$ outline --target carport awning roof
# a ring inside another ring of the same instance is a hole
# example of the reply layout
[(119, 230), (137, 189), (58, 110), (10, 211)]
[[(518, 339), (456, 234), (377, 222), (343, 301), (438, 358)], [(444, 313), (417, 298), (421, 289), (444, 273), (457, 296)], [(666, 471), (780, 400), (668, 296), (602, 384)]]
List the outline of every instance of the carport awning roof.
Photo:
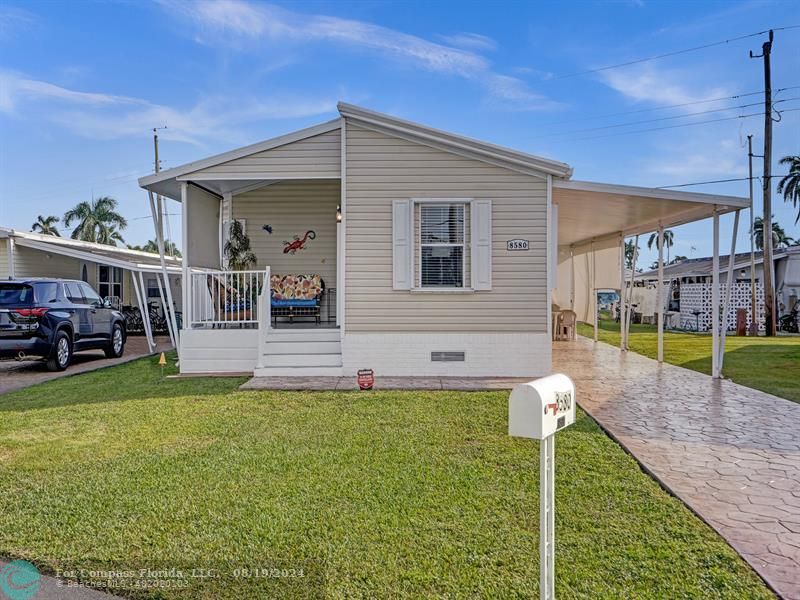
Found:
[[(44, 235), (31, 232), (22, 232), (8, 228), (0, 227), (0, 238), (13, 238), (18, 245), (56, 254), (123, 268), (134, 271), (151, 272), (161, 272), (160, 258), (158, 254), (136, 250), (48, 235)], [(175, 257), (165, 257), (167, 270), (172, 273), (180, 273), (182, 261)]]
[(715, 208), (722, 213), (749, 207), (748, 198), (639, 187), (582, 181), (553, 179), (553, 203), (558, 205), (558, 242), (560, 246), (578, 245), (622, 234), (626, 236), (648, 233), (656, 230), (659, 226), (672, 227), (713, 216)]

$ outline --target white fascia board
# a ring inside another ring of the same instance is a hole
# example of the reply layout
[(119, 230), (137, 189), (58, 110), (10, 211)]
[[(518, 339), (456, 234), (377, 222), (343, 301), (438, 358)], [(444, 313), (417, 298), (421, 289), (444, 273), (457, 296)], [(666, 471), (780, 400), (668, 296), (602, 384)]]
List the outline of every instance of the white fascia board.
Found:
[(601, 193), (623, 196), (638, 196), (646, 198), (713, 204), (737, 208), (746, 208), (751, 204), (748, 198), (742, 197), (691, 192), (677, 191), (660, 188), (651, 188), (575, 180), (553, 180), (553, 186), (558, 188)]
[(559, 177), (571, 177), (572, 169), (568, 164), (532, 155), (486, 142), (447, 132), (352, 105), (340, 102), (337, 106), (343, 117), (359, 122), (370, 124), (413, 137), (438, 143), (446, 147), (474, 153), (476, 157), (490, 159), (494, 164), (501, 163), (530, 169), (538, 172), (542, 175), (550, 174)]
[(335, 130), (340, 128), (340, 120), (339, 118), (257, 143), (236, 149), (197, 161), (188, 163), (154, 174), (139, 178), (138, 183), (140, 187), (147, 188), (154, 184), (174, 178), (180, 177), (196, 171), (211, 167), (250, 155)]
[[(94, 262), (107, 259), (128, 262), (126, 257), (130, 255), (131, 259), (144, 258), (158, 260), (158, 255), (144, 251), (118, 247), (49, 235), (45, 235), (32, 232), (24, 232), (6, 228), (0, 228), (0, 237), (13, 237), (18, 240), (28, 240), (45, 244), (57, 254), (59, 248), (74, 248), (92, 254)], [(111, 252), (123, 255), (122, 257), (116, 257), (105, 255), (98, 252)], [(181, 260), (166, 256), (167, 261), (173, 261), (177, 266)]]

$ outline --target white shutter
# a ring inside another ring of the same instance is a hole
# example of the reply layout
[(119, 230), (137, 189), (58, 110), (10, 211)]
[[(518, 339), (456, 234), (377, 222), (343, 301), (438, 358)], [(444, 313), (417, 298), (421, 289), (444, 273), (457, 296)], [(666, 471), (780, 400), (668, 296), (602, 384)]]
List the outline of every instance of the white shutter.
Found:
[(392, 210), (393, 261), (393, 289), (400, 290), (409, 290), (412, 286), (411, 257), (412, 253), (411, 200), (394, 200)]
[(492, 275), (491, 271), (492, 259), (492, 240), (491, 233), (492, 227), (491, 200), (474, 200), (471, 204), (471, 277), (473, 290), (490, 290), (492, 286)]

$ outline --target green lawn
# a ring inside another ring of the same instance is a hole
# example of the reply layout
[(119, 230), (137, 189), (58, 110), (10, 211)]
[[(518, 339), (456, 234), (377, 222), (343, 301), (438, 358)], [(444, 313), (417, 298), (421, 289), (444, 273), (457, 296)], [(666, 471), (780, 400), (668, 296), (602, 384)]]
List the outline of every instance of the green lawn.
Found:
[[(800, 336), (758, 337), (740, 337), (728, 335), (726, 341), (726, 350), (722, 375), (740, 384), (776, 395), (800, 403)], [(711, 336), (706, 334), (664, 332), (664, 358), (667, 362), (711, 375)], [(655, 325), (640, 325), (632, 324), (629, 343), (631, 350), (655, 359), (657, 355), (657, 330)], [(618, 323), (602, 319), (599, 323), (599, 340), (619, 347), (620, 336)], [(593, 339), (593, 326), (579, 322), (578, 333)]]
[[(538, 596), (538, 445), (507, 436), (507, 393), (392, 392), (306, 393), (237, 392), (240, 379), (161, 380), (155, 359), (148, 359), (56, 381), (0, 398), (0, 555), (27, 559), (49, 571), (82, 566), (129, 568), (143, 565), (228, 569), (237, 565), (303, 568), (305, 577), (292, 579), (195, 579), (188, 590), (161, 592), (167, 598), (331, 597), (438, 597), (529, 598)], [(772, 598), (764, 584), (723, 540), (639, 469), (638, 464), (581, 412), (577, 424), (557, 436), (557, 590), (560, 598)]]

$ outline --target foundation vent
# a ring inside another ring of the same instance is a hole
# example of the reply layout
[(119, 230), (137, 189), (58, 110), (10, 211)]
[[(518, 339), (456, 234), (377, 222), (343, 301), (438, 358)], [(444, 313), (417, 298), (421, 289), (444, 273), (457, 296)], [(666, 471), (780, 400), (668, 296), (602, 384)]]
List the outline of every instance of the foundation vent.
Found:
[(447, 351), (435, 351), (431, 353), (431, 362), (465, 362), (465, 352)]

